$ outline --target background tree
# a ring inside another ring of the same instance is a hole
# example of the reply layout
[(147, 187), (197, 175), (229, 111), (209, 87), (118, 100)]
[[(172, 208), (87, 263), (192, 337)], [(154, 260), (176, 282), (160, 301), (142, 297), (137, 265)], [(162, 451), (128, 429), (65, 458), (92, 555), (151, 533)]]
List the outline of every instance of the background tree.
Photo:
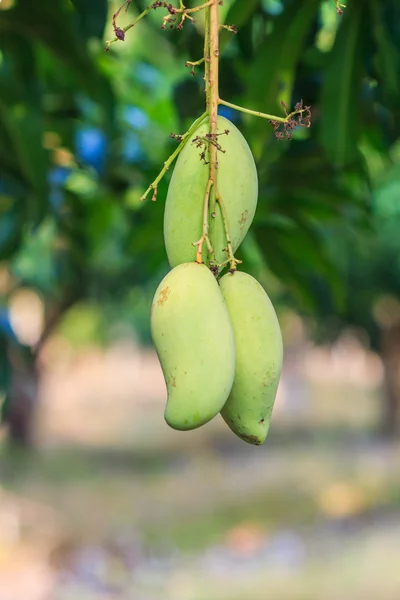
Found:
[[(167, 181), (161, 183), (157, 202), (142, 203), (138, 200), (176, 144), (168, 134), (184, 131), (202, 110), (204, 82), (199, 68), (192, 77), (184, 64), (202, 54), (202, 21), (173, 32), (160, 30), (162, 8), (152, 12), (106, 54), (103, 39), (112, 35), (111, 17), (120, 5), (102, 0), (37, 0), (34, 6), (27, 0), (5, 0), (0, 6), (0, 257), (12, 280), (1, 299), (5, 310), (14, 290), (26, 286), (39, 292), (45, 303), (45, 324), (42, 339), (28, 350), (12, 338), (5, 311), (1, 357), (7, 399), (2, 412), (13, 436), (27, 441), (35, 398), (27, 400), (10, 381), (39, 377), (37, 358), (43, 343), (74, 305), (84, 302), (97, 306), (105, 316), (104, 337), (113, 335), (112, 323), (129, 320), (145, 339), (148, 334), (143, 318), (155, 282), (167, 268), (162, 236), (162, 213)], [(226, 0), (220, 10), (225, 23), (235, 23), (239, 33), (221, 32), (221, 95), (228, 101), (277, 114), (282, 111), (281, 101), (292, 107), (299, 99), (312, 106), (313, 126), (296, 132), (291, 141), (277, 141), (270, 125), (224, 107), (220, 110), (240, 127), (252, 147), (260, 177), (260, 197), (253, 232), (238, 254), (265, 282), (272, 271), (282, 284), (281, 300), (320, 320), (320, 335), (325, 338), (352, 322), (365, 327), (385, 358), (387, 379), (386, 430), (395, 423), (393, 416), (399, 401), (399, 387), (393, 384), (395, 357), (399, 352), (396, 319), (389, 320), (375, 307), (382, 291), (398, 297), (396, 220), (383, 208), (391, 200), (394, 213), (399, 160), (398, 141), (400, 122), (400, 8), (395, 0), (377, 4), (372, 0), (351, 1), (339, 17), (333, 1), (305, 0), (300, 10), (295, 0)], [(120, 15), (121, 26), (130, 22), (148, 3), (138, 0)], [(326, 316), (335, 317), (335, 327), (326, 327)], [(11, 345), (19, 360), (10, 359)]]

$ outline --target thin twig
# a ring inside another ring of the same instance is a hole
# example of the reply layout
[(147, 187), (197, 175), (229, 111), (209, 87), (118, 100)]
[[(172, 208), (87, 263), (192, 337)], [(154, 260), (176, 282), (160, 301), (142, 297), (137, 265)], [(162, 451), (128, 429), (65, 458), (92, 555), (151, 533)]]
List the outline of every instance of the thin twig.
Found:
[(247, 114), (269, 120), (277, 121), (281, 123), (285, 123), (295, 116), (302, 113), (306, 111), (306, 107), (300, 110), (296, 110), (284, 117), (281, 117), (253, 110), (237, 105), (231, 103), (221, 99), (219, 99), (219, 104)]
[(114, 31), (117, 32), (116, 36), (111, 40), (107, 40), (105, 43), (105, 48), (107, 52), (110, 48), (110, 45), (118, 41), (124, 41), (125, 35), (126, 32), (133, 27), (148, 14), (149, 14), (152, 9), (152, 6), (148, 6), (133, 22), (123, 28), (120, 28), (116, 26), (115, 18), (119, 13), (123, 7), (126, 3), (125, 1), (124, 3), (113, 17), (113, 21)]
[(195, 73), (195, 67), (198, 66), (202, 65), (205, 61), (205, 60), (204, 56), (203, 58), (197, 61), (186, 61), (185, 66), (186, 67), (191, 67), (191, 73), (194, 77)]
[(227, 244), (226, 250), (228, 257), (227, 261), (220, 266), (222, 267), (229, 263), (231, 272), (237, 270), (237, 264), (240, 264), (242, 262), (234, 257), (232, 242), (230, 235), (229, 226), (229, 222), (227, 213), (225, 205), (221, 196), (219, 192), (216, 192), (216, 201), (221, 209), (221, 213), (223, 221)]
[(112, 20), (115, 36), (113, 39), (106, 41), (105, 49), (108, 51), (111, 45), (112, 44), (118, 41), (124, 41), (126, 32), (133, 27), (153, 10), (160, 8), (166, 8), (169, 14), (164, 17), (162, 27), (160, 28), (165, 29), (167, 25), (173, 27), (177, 16), (181, 16), (180, 22), (177, 26), (178, 29), (182, 29), (185, 20), (189, 19), (194, 23), (194, 19), (191, 15), (207, 8), (212, 4), (214, 0), (211, 0), (198, 6), (191, 8), (186, 8), (184, 5), (182, 0), (179, 0), (179, 8), (175, 8), (172, 4), (165, 1), (155, 1), (151, 4), (130, 24), (122, 28), (117, 26), (116, 19), (124, 7), (128, 8), (132, 0), (125, 0), (122, 5), (114, 15)]
[(209, 178), (207, 184), (203, 208), (203, 231), (202, 236), (198, 242), (193, 243), (194, 246), (197, 246), (196, 262), (201, 264), (203, 262), (202, 257), (203, 247), (205, 241), (207, 245), (208, 252), (211, 257), (215, 254), (209, 237), (209, 225), (208, 221), (209, 213), (209, 205), (210, 193), (213, 186), (213, 182), (211, 178)]
[(153, 190), (153, 195), (152, 200), (155, 201), (156, 200), (157, 192), (158, 185), (168, 170), (175, 159), (179, 154), (182, 150), (188, 141), (190, 137), (196, 130), (202, 122), (207, 116), (207, 112), (204, 112), (191, 126), (187, 132), (181, 137), (181, 142), (165, 163), (163, 168), (157, 177), (153, 182), (147, 189), (145, 193), (141, 197), (141, 201), (144, 201), (150, 192)]

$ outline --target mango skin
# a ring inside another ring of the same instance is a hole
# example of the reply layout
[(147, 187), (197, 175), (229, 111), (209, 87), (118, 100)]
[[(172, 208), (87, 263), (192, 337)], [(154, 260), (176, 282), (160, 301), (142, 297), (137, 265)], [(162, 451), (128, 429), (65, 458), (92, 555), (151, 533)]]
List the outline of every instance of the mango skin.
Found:
[[(171, 267), (195, 260), (197, 249), (192, 245), (202, 237), (203, 210), (206, 187), (209, 176), (209, 166), (199, 159), (202, 148), (197, 148), (191, 141), (197, 136), (205, 136), (209, 128), (207, 118), (191, 137), (179, 155), (169, 185), (164, 214), (164, 236), (167, 255)], [(217, 122), (219, 134), (229, 129), (229, 135), (219, 135), (218, 142), (225, 152), (218, 151), (218, 188), (227, 210), (230, 231), (234, 253), (239, 246), (246, 234), (253, 220), (257, 204), (258, 192), (258, 176), (253, 156), (245, 139), (239, 130), (227, 119), (220, 116)], [(209, 217), (211, 239), (215, 252), (216, 260), (220, 263), (227, 259), (226, 249), (226, 240), (221, 213), (217, 204), (216, 218)], [(205, 243), (203, 253), (203, 262), (210, 264)]]
[(233, 383), (235, 366), (235, 347), (233, 331), (226, 306), (215, 278), (204, 264), (186, 263), (178, 266), (168, 273), (159, 286), (154, 297), (151, 314), (151, 333), (162, 368), (168, 391), (168, 399), (165, 411), (165, 419), (172, 428), (180, 430), (189, 430), (197, 428), (211, 420), (219, 413), (227, 399)]
[(283, 344), (280, 326), (273, 306), (267, 294), (257, 280), (242, 271), (233, 274), (228, 273), (221, 278), (220, 283), (221, 292), (225, 300), (234, 330), (236, 350), (236, 365), (234, 382), (227, 402), (221, 411), (221, 415), (234, 433), (249, 444), (259, 445), (263, 444), (268, 433), (271, 415), (282, 369), (283, 355)]

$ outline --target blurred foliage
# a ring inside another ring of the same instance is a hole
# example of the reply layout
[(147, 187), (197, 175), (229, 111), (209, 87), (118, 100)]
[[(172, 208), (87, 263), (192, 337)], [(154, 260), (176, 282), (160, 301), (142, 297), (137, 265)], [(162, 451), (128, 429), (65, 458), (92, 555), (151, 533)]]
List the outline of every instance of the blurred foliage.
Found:
[[(111, 17), (120, 4), (103, 0), (35, 0), (8, 0), (0, 5), (0, 256), (13, 278), (13, 286), (32, 286), (44, 298), (46, 314), (84, 302), (101, 307), (111, 331), (118, 331), (118, 323), (128, 322), (148, 341), (148, 329), (144, 319), (155, 283), (167, 269), (162, 233), (163, 204), (168, 178), (161, 184), (157, 203), (140, 203), (139, 198), (175, 146), (168, 134), (184, 131), (202, 110), (204, 84), (200, 70), (191, 78), (183, 62), (201, 57), (203, 20), (200, 16), (195, 26), (187, 24), (182, 32), (160, 30), (161, 10), (154, 11), (106, 54), (103, 39), (112, 36)], [(300, 310), (323, 317), (336, 314), (336, 324), (357, 321), (371, 328), (371, 306), (382, 291), (399, 295), (400, 268), (397, 230), (399, 218), (397, 204), (400, 162), (398, 143), (400, 124), (400, 5), (394, 0), (378, 3), (373, 0), (351, 1), (340, 18), (332, 1), (305, 0), (300, 11), (296, 0), (225, 0), (220, 16), (240, 29), (237, 37), (222, 30), (221, 97), (250, 108), (282, 114), (281, 100), (292, 106), (301, 99), (312, 107), (313, 123), (311, 129), (296, 132), (292, 141), (277, 142), (268, 123), (224, 108), (221, 112), (241, 128), (255, 155), (260, 177), (260, 199), (252, 235), (240, 250), (247, 269)], [(147, 5), (147, 0), (139, 0), (119, 16), (121, 26)]]

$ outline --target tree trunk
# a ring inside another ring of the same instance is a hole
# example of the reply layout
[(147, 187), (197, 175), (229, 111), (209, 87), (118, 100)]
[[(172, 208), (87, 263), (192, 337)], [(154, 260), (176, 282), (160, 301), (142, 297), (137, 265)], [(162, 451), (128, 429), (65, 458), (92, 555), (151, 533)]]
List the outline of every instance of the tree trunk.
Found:
[(1, 415), (3, 423), (7, 427), (10, 441), (22, 447), (32, 445), (34, 420), (38, 402), (40, 370), (38, 364), (41, 349), (60, 322), (66, 312), (82, 297), (82, 288), (79, 284), (78, 289), (66, 290), (62, 302), (54, 305), (49, 313), (41, 338), (32, 349), (17, 343), (9, 343), (6, 349), (10, 366), (12, 370), (11, 380)]
[(387, 438), (393, 438), (399, 433), (400, 423), (400, 324), (393, 327), (381, 330), (381, 357), (383, 362), (384, 372), (384, 393), (382, 401), (382, 418), (381, 427), (382, 435)]
[(38, 374), (34, 360), (30, 357), (26, 360), (19, 355), (16, 361), (14, 356), (12, 361), (13, 369), (11, 383), (7, 394), (6, 403), (3, 415), (4, 423), (8, 430), (9, 440), (19, 446), (30, 446), (32, 442), (33, 426), (38, 397)]

